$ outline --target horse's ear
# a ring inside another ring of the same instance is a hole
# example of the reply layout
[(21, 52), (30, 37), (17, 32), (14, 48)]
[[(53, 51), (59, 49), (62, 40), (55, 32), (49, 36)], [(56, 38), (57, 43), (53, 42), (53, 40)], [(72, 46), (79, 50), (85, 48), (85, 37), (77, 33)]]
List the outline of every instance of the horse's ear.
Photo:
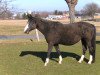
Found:
[(28, 18), (28, 19), (32, 18), (32, 13), (33, 12), (30, 11), (26, 12), (26, 14)]

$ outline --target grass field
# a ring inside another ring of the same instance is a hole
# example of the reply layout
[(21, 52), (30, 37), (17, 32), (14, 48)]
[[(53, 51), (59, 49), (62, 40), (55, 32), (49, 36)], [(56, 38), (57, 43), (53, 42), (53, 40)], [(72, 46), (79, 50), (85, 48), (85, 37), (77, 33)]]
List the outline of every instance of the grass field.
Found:
[[(79, 59), (82, 53), (81, 46), (81, 44), (79, 43), (75, 45), (71, 46), (64, 46), (60, 45), (61, 51), (62, 51), (63, 61), (61, 65), (58, 64), (58, 59), (57, 52), (56, 54), (54, 49), (53, 48), (53, 53), (51, 54), (51, 58), (50, 62), (47, 67), (44, 67), (44, 61), (46, 57), (47, 48), (47, 44), (46, 44), (45, 40), (41, 40), (41, 42), (37, 42), (35, 41), (31, 42), (29, 39), (21, 40), (22, 39), (18, 40), (19, 39), (15, 40), (10, 40), (6, 42), (7, 43), (1, 43), (0, 46), (0, 75), (99, 75), (100, 73), (100, 56), (100, 41), (97, 41), (96, 59), (96, 61), (94, 64), (90, 65), (89, 65), (84, 61), (80, 65), (77, 61), (76, 58)], [(88, 60), (89, 58), (88, 51), (87, 50), (86, 57)], [(10, 41), (10, 44), (9, 42)]]
[[(89, 65), (84, 61), (80, 64), (77, 62), (80, 57), (82, 53), (81, 47), (81, 43), (80, 42), (75, 45), (71, 46), (64, 46), (60, 45), (61, 50), (63, 58), (63, 61), (61, 65), (58, 64), (58, 56), (54, 49), (53, 50), (50, 61), (47, 67), (44, 67), (44, 61), (46, 57), (47, 48), (47, 44), (45, 40), (43, 39), (42, 38), (40, 42), (37, 42), (37, 40), (30, 41), (29, 39), (24, 39), (6, 40), (0, 40), (0, 75), (100, 75), (100, 36), (97, 36), (96, 45), (97, 46), (96, 53), (96, 62), (94, 64), (90, 65)], [(26, 20), (13, 20), (7, 21), (9, 20), (1, 20), (0, 23), (0, 35), (26, 35), (23, 33), (23, 29), (27, 22)], [(89, 53), (87, 50), (86, 57), (85, 61), (89, 59)], [(96, 25), (94, 26), (99, 26), (100, 22), (96, 23), (97, 22), (90, 22)], [(35, 32), (33, 31), (30, 35), (34, 34)], [(59, 22), (65, 23), (65, 21), (61, 21)]]

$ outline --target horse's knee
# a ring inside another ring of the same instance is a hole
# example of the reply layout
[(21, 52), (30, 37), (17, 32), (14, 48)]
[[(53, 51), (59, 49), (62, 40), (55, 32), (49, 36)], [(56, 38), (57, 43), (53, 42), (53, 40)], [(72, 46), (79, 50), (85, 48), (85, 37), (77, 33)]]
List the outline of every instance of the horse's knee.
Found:
[(84, 56), (87, 50), (85, 48), (83, 51), (83, 54)]

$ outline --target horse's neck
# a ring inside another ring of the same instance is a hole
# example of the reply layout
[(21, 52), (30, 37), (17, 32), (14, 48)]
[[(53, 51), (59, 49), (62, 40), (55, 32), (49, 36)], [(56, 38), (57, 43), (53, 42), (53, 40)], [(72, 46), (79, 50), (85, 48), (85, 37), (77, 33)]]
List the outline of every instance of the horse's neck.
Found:
[(37, 29), (44, 35), (45, 35), (47, 30), (48, 30), (48, 22), (45, 21), (45, 20), (39, 19), (41, 20), (37, 21)]

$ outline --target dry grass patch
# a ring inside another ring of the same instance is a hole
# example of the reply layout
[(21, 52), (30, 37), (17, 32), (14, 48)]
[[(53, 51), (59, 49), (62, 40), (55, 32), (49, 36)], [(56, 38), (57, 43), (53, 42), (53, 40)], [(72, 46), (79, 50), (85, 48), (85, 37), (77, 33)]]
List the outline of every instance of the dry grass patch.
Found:
[(27, 22), (27, 20), (0, 20), (0, 27), (1, 25), (14, 26), (25, 26)]

